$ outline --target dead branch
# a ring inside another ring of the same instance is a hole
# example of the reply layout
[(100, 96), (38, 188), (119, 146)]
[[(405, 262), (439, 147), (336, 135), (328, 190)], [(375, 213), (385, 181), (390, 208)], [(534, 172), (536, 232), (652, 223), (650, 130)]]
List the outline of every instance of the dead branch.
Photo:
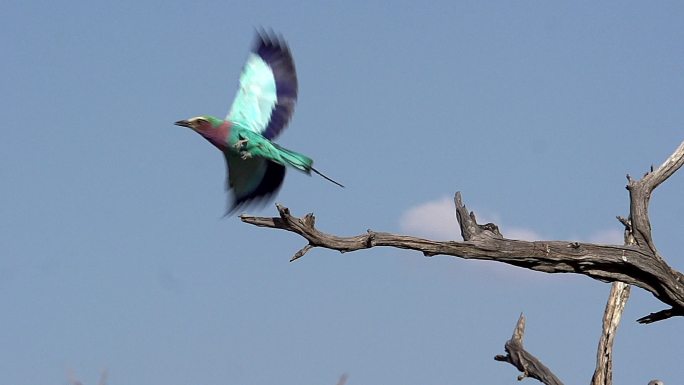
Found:
[(446, 255), (467, 259), (492, 260), (547, 273), (569, 273), (582, 274), (604, 282), (622, 282), (645, 289), (671, 308), (651, 314), (638, 320), (643, 323), (650, 323), (671, 317), (684, 315), (684, 275), (670, 267), (658, 253), (653, 243), (647, 209), (652, 191), (684, 164), (684, 141), (669, 158), (658, 168), (637, 181), (630, 178), (627, 187), (630, 194), (630, 219), (618, 218), (624, 223), (628, 224), (636, 242), (636, 245), (604, 245), (566, 241), (538, 241), (532, 242), (504, 238), (495, 224), (478, 225), (474, 213), (468, 211), (462, 202), (460, 191), (455, 196), (457, 216), (464, 242), (449, 241), (441, 242), (414, 237), (368, 230), (366, 234), (349, 237), (342, 237), (324, 233), (315, 228), (315, 219), (312, 213), (300, 218), (291, 216), (289, 208), (276, 204), (280, 217), (258, 217), (246, 215), (240, 216), (243, 222), (258, 226), (280, 229), (297, 233), (309, 242), (293, 256), (291, 261), (300, 258), (313, 248), (320, 247), (346, 252), (382, 246), (420, 251), (424, 256)]
[[(597, 359), (595, 371), (592, 377), (591, 385), (612, 385), (612, 352), (615, 336), (625, 307), (630, 295), (630, 286), (622, 282), (612, 282), (611, 289), (604, 312), (602, 328), (602, 334), (599, 340), (597, 352)], [(636, 241), (632, 229), (630, 221), (624, 218), (617, 218), (625, 226), (624, 237), (624, 245), (635, 245)]]
[(525, 328), (525, 317), (521, 314), (515, 328), (511, 339), (506, 342), (504, 347), (507, 355), (498, 355), (494, 357), (495, 360), (509, 363), (516, 367), (522, 374), (517, 379), (519, 381), (527, 377), (534, 378), (547, 385), (564, 385), (552, 372), (535, 357), (524, 349), (523, 344), (523, 340)]
[[(648, 207), (651, 195), (654, 189), (677, 171), (684, 163), (684, 142), (682, 142), (674, 152), (655, 170), (651, 169), (641, 180), (635, 181), (627, 174), (628, 183), (627, 188), (630, 195), (630, 216), (629, 221), (635, 243), (639, 246), (650, 250), (653, 263), (658, 264), (661, 269), (670, 271), (668, 276), (678, 278), (675, 282), (675, 290), (680, 291), (684, 282), (681, 274), (670, 267), (659, 254), (653, 242), (650, 221), (648, 214)], [(680, 304), (669, 302), (656, 295), (662, 301), (672, 306), (672, 308), (653, 313), (639, 319), (639, 323), (650, 323), (676, 316), (684, 316), (684, 310)]]
[(628, 184), (626, 188), (630, 191), (630, 219), (634, 230), (634, 234), (637, 244), (643, 247), (648, 247), (657, 258), (660, 258), (653, 243), (650, 222), (648, 215), (648, 206), (652, 191), (677, 171), (684, 163), (684, 142), (682, 142), (672, 155), (657, 169), (647, 173), (641, 180), (635, 181), (627, 174)]
[(613, 282), (604, 313), (602, 331), (597, 351), (597, 362), (595, 371), (593, 375), (591, 385), (612, 385), (612, 354), (615, 335), (620, 322), (623, 311), (630, 294), (630, 286), (622, 282)]

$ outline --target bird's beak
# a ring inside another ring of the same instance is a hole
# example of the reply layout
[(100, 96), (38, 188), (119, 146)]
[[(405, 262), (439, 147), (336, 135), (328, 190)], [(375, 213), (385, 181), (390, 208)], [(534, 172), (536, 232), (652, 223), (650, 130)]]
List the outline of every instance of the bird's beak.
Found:
[(192, 127), (189, 121), (187, 120), (179, 120), (181, 121), (176, 121), (174, 124), (178, 126), (184, 126), (182, 127), (192, 128)]

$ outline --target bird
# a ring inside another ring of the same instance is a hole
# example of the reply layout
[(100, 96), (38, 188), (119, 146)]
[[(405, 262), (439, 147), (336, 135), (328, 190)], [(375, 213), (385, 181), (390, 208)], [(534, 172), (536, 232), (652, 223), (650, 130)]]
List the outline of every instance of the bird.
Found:
[(283, 147), (273, 142), (291, 120), (298, 95), (298, 81), (293, 58), (289, 47), (282, 37), (264, 31), (257, 32), (254, 44), (239, 79), (239, 88), (228, 114), (225, 119), (207, 115), (176, 121), (175, 125), (189, 128), (202, 136), (223, 153), (227, 167), (226, 189), (232, 194), (232, 202), (225, 215), (229, 215), (241, 208), (272, 199), (282, 186), (287, 167), (291, 167), (309, 175), (313, 172), (341, 187), (345, 186), (323, 174), (313, 167), (313, 161), (310, 157)]

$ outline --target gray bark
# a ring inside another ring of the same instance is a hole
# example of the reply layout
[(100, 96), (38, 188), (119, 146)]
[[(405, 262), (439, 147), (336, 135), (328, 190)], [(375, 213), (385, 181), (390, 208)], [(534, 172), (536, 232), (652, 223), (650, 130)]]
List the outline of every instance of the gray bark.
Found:
[(302, 218), (291, 216), (289, 208), (276, 204), (280, 217), (258, 217), (246, 215), (240, 216), (243, 222), (262, 227), (281, 229), (298, 234), (307, 240), (307, 244), (292, 257), (292, 261), (300, 258), (316, 246), (344, 252), (349, 252), (381, 246), (415, 250), (426, 256), (446, 255), (467, 259), (492, 260), (547, 273), (569, 273), (582, 274), (604, 282), (620, 282), (639, 287), (651, 293), (671, 308), (650, 314), (637, 320), (642, 323), (649, 323), (684, 314), (684, 275), (669, 266), (659, 254), (653, 243), (647, 207), (653, 190), (684, 164), (684, 141), (671, 156), (658, 169), (646, 174), (643, 179), (636, 181), (629, 177), (627, 187), (630, 197), (630, 215), (628, 219), (617, 217), (634, 237), (634, 245), (607, 245), (560, 240), (526, 241), (504, 238), (494, 223), (478, 224), (474, 213), (468, 211), (462, 201), (460, 191), (454, 197), (459, 224), (464, 241), (436, 241), (415, 237), (368, 230), (365, 234), (348, 237), (342, 237), (321, 232), (315, 226), (315, 217), (311, 212)]
[[(669, 266), (657, 250), (652, 237), (648, 206), (653, 190), (678, 170), (684, 163), (684, 141), (659, 168), (646, 173), (639, 181), (627, 175), (630, 204), (629, 218), (617, 217), (625, 228), (625, 245), (607, 245), (559, 240), (525, 241), (504, 238), (495, 223), (478, 224), (474, 213), (468, 211), (459, 192), (455, 193), (454, 202), (463, 242), (451, 241), (436, 241), (415, 237), (368, 230), (365, 234), (348, 237), (342, 237), (321, 232), (315, 226), (315, 218), (312, 212), (300, 218), (291, 215), (287, 207), (276, 205), (279, 217), (240, 216), (242, 221), (257, 226), (286, 230), (301, 235), (308, 243), (291, 257), (291, 261), (297, 260), (316, 247), (321, 247), (342, 252), (342, 253), (383, 246), (420, 251), (424, 256), (447, 255), (465, 259), (491, 260), (547, 273), (567, 273), (582, 274), (597, 280), (613, 283), (603, 318), (603, 330), (597, 354), (597, 364), (591, 385), (612, 385), (612, 348), (615, 334), (630, 291), (629, 285), (637, 286), (651, 293), (670, 308), (652, 313), (637, 320), (641, 323), (650, 323), (676, 316), (684, 316), (684, 275)], [(524, 373), (519, 379), (529, 376), (549, 385), (563, 384), (537, 359), (522, 348), (525, 321), (522, 314), (511, 339), (505, 343), (506, 356), (498, 355), (495, 359), (511, 363)]]

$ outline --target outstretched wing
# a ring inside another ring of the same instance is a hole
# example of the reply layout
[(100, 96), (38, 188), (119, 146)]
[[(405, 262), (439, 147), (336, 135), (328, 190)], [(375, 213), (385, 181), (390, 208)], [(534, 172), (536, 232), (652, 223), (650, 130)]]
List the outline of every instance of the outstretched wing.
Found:
[(227, 211), (226, 215), (232, 214), (241, 207), (259, 203), (264, 203), (280, 189), (286, 172), (285, 167), (279, 164), (259, 157), (249, 158), (245, 160), (231, 152), (224, 152), (227, 168), (227, 174), (226, 189), (232, 191), (233, 201), (231, 206)]
[(287, 44), (279, 38), (264, 32), (257, 34), (256, 43), (247, 61), (240, 77), (240, 86), (227, 118), (228, 120), (241, 122), (251, 130), (260, 134), (270, 140), (274, 139), (287, 125), (294, 111), (298, 90), (298, 83), (293, 59)]

